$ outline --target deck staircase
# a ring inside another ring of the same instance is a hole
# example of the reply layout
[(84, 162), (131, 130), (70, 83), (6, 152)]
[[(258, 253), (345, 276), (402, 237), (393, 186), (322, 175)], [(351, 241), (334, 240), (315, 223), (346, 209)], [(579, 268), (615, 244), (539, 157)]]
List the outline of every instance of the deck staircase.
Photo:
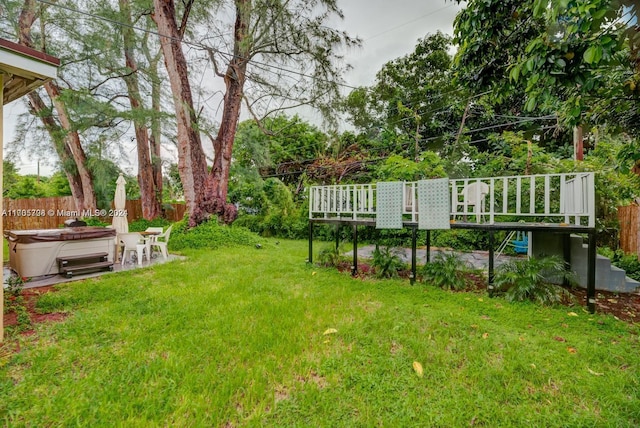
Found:
[[(626, 272), (622, 269), (612, 265), (610, 259), (601, 255), (596, 255), (596, 289), (610, 291), (614, 292), (629, 293), (640, 291), (640, 282), (626, 276)], [(573, 269), (577, 275), (579, 286), (586, 288), (587, 284), (587, 274), (588, 244), (584, 243), (583, 237), (576, 235), (571, 235), (570, 239), (571, 253), (571, 264)]]
[(58, 266), (58, 270), (59, 274), (70, 278), (78, 274), (82, 274), (107, 270), (108, 271), (113, 271), (113, 262), (108, 260), (108, 253), (104, 252), (96, 253), (80, 255), (59, 257), (56, 259)]

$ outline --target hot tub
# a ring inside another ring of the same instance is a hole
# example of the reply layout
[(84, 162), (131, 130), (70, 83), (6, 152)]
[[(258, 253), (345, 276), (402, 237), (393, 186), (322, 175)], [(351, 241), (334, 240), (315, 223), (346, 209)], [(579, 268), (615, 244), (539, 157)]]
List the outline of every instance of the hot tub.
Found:
[(107, 253), (108, 261), (113, 261), (115, 250), (115, 241), (116, 233), (115, 229), (100, 227), (72, 227), (61, 229), (24, 230), (8, 230), (3, 233), (9, 242), (9, 254), (10, 266), (19, 276), (31, 278), (59, 273), (58, 258), (79, 256), (96, 253)]

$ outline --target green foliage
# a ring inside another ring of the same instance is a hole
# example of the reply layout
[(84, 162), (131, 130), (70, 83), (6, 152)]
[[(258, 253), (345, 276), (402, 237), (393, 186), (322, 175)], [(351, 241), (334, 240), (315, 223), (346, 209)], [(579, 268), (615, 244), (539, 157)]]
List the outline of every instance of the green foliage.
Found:
[(48, 196), (48, 189), (43, 179), (30, 175), (26, 176), (17, 176), (15, 182), (7, 184), (8, 189), (6, 193), (6, 197), (13, 199), (36, 198), (40, 198)]
[(25, 300), (21, 293), (28, 279), (16, 275), (12, 275), (5, 279), (6, 288), (4, 290), (4, 304), (5, 312), (9, 312), (13, 311), (16, 315), (17, 327), (18, 331), (23, 331), (31, 328), (32, 323), (27, 309), (25, 305)]
[(294, 163), (316, 158), (319, 154), (323, 153), (327, 145), (327, 136), (315, 126), (297, 116), (289, 117), (285, 115), (281, 115), (263, 120), (261, 124), (262, 130), (253, 119), (239, 123), (235, 141), (233, 156), (239, 166), (263, 169), (273, 168), (280, 170), (279, 166), (285, 163)]
[[(171, 224), (169, 220), (162, 218), (157, 218), (152, 220), (140, 219), (134, 221), (129, 224), (129, 232), (137, 232), (146, 230), (149, 227), (161, 227), (165, 228)], [(173, 228), (172, 231), (173, 234)]]
[(378, 247), (377, 245), (373, 253), (373, 258), (372, 265), (375, 269), (375, 273), (378, 278), (394, 278), (398, 277), (398, 272), (406, 266), (400, 255), (400, 250), (389, 247)]
[(421, 179), (446, 177), (446, 173), (444, 169), (444, 164), (436, 152), (426, 151), (422, 153), (418, 162), (404, 158), (399, 155), (394, 155), (390, 156), (376, 168), (375, 174), (377, 179), (381, 181), (416, 181)]
[(373, 136), (382, 128), (384, 135), (379, 136), (381, 141), (391, 141), (392, 145), (382, 144), (379, 151), (384, 155), (384, 148), (390, 148), (387, 152), (413, 158), (420, 152), (427, 148), (440, 148), (448, 136), (456, 132), (462, 110), (457, 112), (451, 75), (450, 37), (440, 32), (426, 36), (418, 41), (413, 52), (388, 62), (378, 71), (374, 85), (369, 88), (358, 88), (351, 92), (343, 106), (353, 124), (366, 135)]
[(264, 241), (245, 227), (220, 225), (215, 217), (193, 228), (188, 228), (188, 221), (184, 219), (174, 224), (169, 241), (169, 250), (176, 251), (190, 249), (200, 249), (205, 248), (212, 249), (238, 245), (247, 246), (260, 244)]
[(565, 269), (564, 261), (556, 256), (511, 261), (497, 267), (494, 279), (494, 286), (498, 292), (504, 293), (505, 297), (508, 301), (532, 301), (544, 305), (551, 305), (558, 304), (571, 297), (567, 290), (549, 281), (559, 281), (566, 280), (570, 282), (575, 282), (575, 275)]
[(302, 238), (307, 237), (308, 223), (308, 209), (304, 204), (296, 205), (291, 190), (282, 182), (274, 177), (263, 181), (255, 176), (253, 182), (238, 182), (234, 187), (234, 198), (238, 198), (240, 203), (240, 216), (234, 223), (238, 226), (243, 226), (265, 237)]
[(347, 257), (344, 256), (345, 249), (343, 245), (330, 245), (322, 248), (318, 254), (317, 260), (319, 265), (325, 267), (339, 267), (343, 263), (347, 261)]
[(596, 214), (600, 222), (606, 227), (618, 227), (617, 207), (630, 204), (640, 195), (640, 177), (629, 171), (628, 167), (624, 167), (618, 155), (624, 150), (630, 142), (626, 136), (613, 137), (603, 134), (595, 144), (595, 148), (591, 150), (583, 162), (576, 164), (571, 162), (564, 166), (565, 171), (580, 170), (596, 172)]
[(177, 163), (170, 163), (167, 173), (163, 177), (163, 201), (167, 202), (171, 201), (175, 201), (184, 198), (184, 193), (179, 172)]
[(512, 70), (512, 78), (525, 81), (529, 109), (539, 105), (554, 106), (566, 124), (570, 125), (586, 123), (601, 123), (620, 128), (638, 136), (640, 129), (636, 105), (640, 97), (637, 38), (637, 30), (634, 23), (638, 20), (637, 2), (601, 0), (550, 2), (546, 0), (536, 0), (533, 17), (544, 20), (547, 27), (531, 40)]
[[(116, 185), (116, 181), (119, 175), (122, 171), (114, 162), (103, 158), (97, 154), (89, 158), (87, 165), (92, 174), (94, 187), (98, 208), (103, 209), (110, 209), (114, 197)], [(127, 199), (137, 199), (140, 197), (138, 184), (136, 178), (125, 174), (126, 184)]]
[(16, 297), (20, 296), (25, 284), (28, 280), (28, 279), (13, 274), (6, 278), (5, 279), (4, 283), (6, 286), (4, 289), (5, 297), (11, 296), (12, 297)]
[(473, 269), (470, 265), (461, 259), (457, 254), (440, 252), (434, 258), (431, 262), (425, 264), (422, 269), (422, 280), (426, 283), (447, 290), (463, 290), (468, 289), (474, 285), (468, 275)]
[(486, 233), (477, 230), (461, 229), (451, 229), (449, 230), (445, 230), (433, 231), (431, 237), (433, 246), (438, 247), (455, 249), (457, 251), (463, 251), (484, 250), (488, 248), (488, 237)]
[(86, 226), (98, 226), (103, 227), (108, 226), (111, 224), (101, 220), (99, 219), (101, 218), (93, 216), (85, 218), (81, 219), (88, 225)]
[(478, 167), (476, 172), (477, 176), (485, 177), (511, 175), (526, 175), (545, 174), (558, 171), (560, 163), (558, 158), (553, 156), (545, 149), (525, 138), (524, 133), (504, 132), (500, 134), (495, 134), (490, 137), (489, 145), (491, 150), (479, 155)]
[(70, 185), (65, 173), (62, 171), (57, 171), (50, 177), (49, 182), (50, 196), (71, 196), (72, 194), (70, 187)]

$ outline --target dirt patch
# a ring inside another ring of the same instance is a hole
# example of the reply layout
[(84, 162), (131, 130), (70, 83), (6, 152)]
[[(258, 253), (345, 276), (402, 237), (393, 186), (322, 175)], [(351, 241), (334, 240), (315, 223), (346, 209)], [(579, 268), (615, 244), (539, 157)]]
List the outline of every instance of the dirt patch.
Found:
[[(47, 286), (29, 289), (23, 289), (20, 294), (23, 300), (23, 305), (29, 318), (31, 325), (47, 322), (58, 322), (64, 320), (68, 314), (59, 312), (47, 313), (41, 313), (36, 310), (36, 304), (39, 297), (43, 294), (57, 291), (53, 286)], [(4, 327), (18, 326), (21, 322), (18, 312), (5, 302), (5, 312), (3, 316)], [(34, 334), (34, 330), (27, 327), (20, 332), (23, 335), (29, 335)], [(16, 299), (11, 296), (4, 296), (12, 302)]]

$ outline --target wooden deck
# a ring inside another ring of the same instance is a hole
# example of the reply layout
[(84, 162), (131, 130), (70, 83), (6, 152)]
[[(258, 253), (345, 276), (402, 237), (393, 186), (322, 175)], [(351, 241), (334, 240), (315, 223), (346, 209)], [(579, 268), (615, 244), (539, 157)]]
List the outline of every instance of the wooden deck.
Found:
[[(489, 234), (489, 251), (488, 290), (492, 294), (493, 286), (494, 266), (495, 232), (500, 231), (548, 232), (562, 234), (567, 240), (571, 234), (583, 234), (588, 236), (587, 305), (591, 312), (595, 312), (595, 271), (596, 249), (595, 206), (595, 182), (593, 173), (575, 173), (526, 176), (515, 176), (449, 180), (449, 192), (448, 197), (450, 201), (449, 228), (485, 231)], [(313, 261), (313, 236), (315, 224), (331, 224), (352, 229), (354, 242), (352, 273), (357, 274), (358, 227), (377, 227), (376, 184), (365, 184), (325, 186), (315, 186), (310, 189), (309, 228), (309, 262)], [(402, 228), (412, 230), (412, 283), (416, 276), (416, 262), (417, 232), (419, 228), (418, 192), (419, 182), (407, 182), (402, 185)], [(427, 249), (430, 245), (430, 230), (427, 230)], [(565, 261), (570, 260), (566, 250), (564, 250)]]

